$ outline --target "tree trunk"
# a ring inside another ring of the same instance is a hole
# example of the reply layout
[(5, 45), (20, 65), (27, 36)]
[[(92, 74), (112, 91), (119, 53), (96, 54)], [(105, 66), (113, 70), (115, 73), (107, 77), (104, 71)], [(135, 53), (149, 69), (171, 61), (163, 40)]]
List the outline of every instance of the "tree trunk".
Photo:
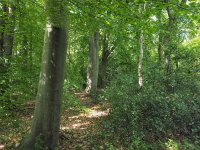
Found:
[[(157, 47), (158, 55), (158, 61), (159, 65), (163, 65), (164, 63), (163, 52), (164, 44), (163, 46), (164, 42), (164, 37), (165, 37), (162, 31), (162, 27), (163, 26), (159, 26), (160, 28), (158, 42), (158, 49)], [(160, 25), (162, 25), (162, 14), (161, 16), (162, 11), (159, 11), (157, 15), (158, 20), (159, 24)]]
[(56, 0), (46, 0), (46, 8), (48, 16), (45, 35), (42, 62), (42, 66), (41, 70), (37, 96), (33, 122), (31, 128), (31, 133), (25, 138), (20, 147), (21, 150), (34, 150), (38, 149), (37, 145), (42, 141), (43, 145), (39, 145), (44, 149), (46, 148), (49, 150), (54, 150), (56, 147), (59, 135), (60, 117), (61, 99), (62, 95), (62, 91), (64, 76), (64, 67), (66, 56), (66, 42), (67, 38), (66, 29), (66, 16), (64, 15), (65, 11), (63, 9), (63, 5), (60, 1)]
[(106, 73), (108, 61), (108, 58), (110, 54), (109, 47), (108, 42), (109, 44), (109, 35), (107, 34), (104, 35), (103, 44), (102, 55), (101, 62), (99, 70), (99, 86), (100, 88), (104, 88), (106, 83)]
[(14, 38), (14, 33), (15, 21), (15, 17), (13, 12), (15, 9), (15, 8), (12, 4), (8, 4), (4, 6), (4, 11), (6, 15), (5, 24), (3, 38), (3, 49), (5, 56), (10, 56), (12, 55), (12, 51)]
[(173, 40), (175, 35), (174, 34), (173, 32), (176, 32), (172, 30), (175, 28), (173, 28), (175, 23), (175, 18), (172, 14), (171, 8), (169, 7), (167, 7), (168, 19), (167, 36), (166, 34), (165, 43), (166, 47), (165, 48), (165, 58), (166, 74), (169, 75), (170, 75), (172, 71), (171, 57), (172, 49), (172, 44), (173, 46), (172, 40)]
[(4, 34), (0, 33), (0, 57), (3, 57), (3, 47), (2, 49), (3, 45), (3, 41), (2, 43), (3, 39), (3, 37), (2, 39), (3, 35)]
[(23, 33), (22, 38), (22, 47), (21, 52), (23, 60), (22, 61), (22, 68), (26, 69), (28, 65), (28, 50), (29, 46), (28, 39), (25, 33), (24, 35)]
[(98, 76), (99, 68), (99, 56), (98, 52), (99, 46), (99, 34), (98, 32), (94, 32), (91, 36), (89, 42), (89, 57), (88, 61), (87, 76), (87, 81), (86, 92), (93, 96), (95, 96), (97, 91)]
[(138, 90), (140, 90), (143, 86), (143, 81), (142, 70), (142, 66), (144, 51), (144, 40), (142, 31), (141, 30), (139, 37), (139, 44), (138, 42), (140, 51), (139, 55), (138, 62)]
[(32, 68), (33, 60), (32, 51), (33, 53), (33, 36), (32, 29), (30, 33), (30, 38), (29, 51), (29, 62), (30, 68)]
[(3, 2), (0, 2), (0, 3), (2, 6), (1, 8), (0, 6), (1, 13), (2, 11), (2, 16), (0, 16), (0, 57), (3, 57), (3, 52), (4, 54), (3, 49), (3, 38), (5, 23), (5, 14), (4, 10), (5, 12), (5, 7)]
[(161, 33), (159, 35), (158, 51), (158, 60), (159, 64), (162, 64), (163, 62), (163, 37)]
[[(176, 46), (175, 39), (176, 41), (176, 32), (177, 34), (176, 27), (176, 19), (175, 15), (169, 5), (166, 9), (167, 10), (168, 18), (168, 23), (164, 39), (164, 47), (165, 63), (166, 80), (166, 88), (168, 92), (172, 92), (173, 91), (173, 87), (171, 85), (171, 81), (170, 77), (172, 73), (173, 68), (173, 64), (171, 59), (171, 55), (173, 52)], [(169, 3), (169, 0), (165, 0), (166, 3)]]
[(3, 23), (3, 19), (1, 17), (0, 19), (0, 57), (3, 57), (3, 27), (4, 27)]

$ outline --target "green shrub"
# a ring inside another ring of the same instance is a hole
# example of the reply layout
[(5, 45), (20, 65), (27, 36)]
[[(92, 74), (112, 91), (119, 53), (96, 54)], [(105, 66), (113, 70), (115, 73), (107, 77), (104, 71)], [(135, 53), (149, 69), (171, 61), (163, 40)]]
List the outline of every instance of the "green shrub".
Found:
[(0, 82), (0, 112), (2, 112), (0, 117), (7, 116), (7, 114), (12, 113), (11, 109), (12, 110), (16, 110), (20, 109), (20, 105), (29, 100), (31, 100), (36, 96), (39, 74), (39, 68), (35, 65), (33, 64), (30, 68), (30, 66), (26, 68), (22, 65), (22, 61), (17, 58), (13, 58), (10, 64), (4, 64), (3, 70), (1, 70), (0, 75), (2, 76), (2, 80)]
[(105, 96), (107, 100), (111, 105), (111, 110), (109, 118), (105, 124), (107, 129), (118, 135), (123, 142), (122, 143), (126, 145), (129, 145), (136, 135), (142, 140), (148, 142), (157, 142), (161, 139), (166, 139), (170, 138), (180, 140), (183, 138), (188, 138), (192, 140), (192, 141), (199, 140), (200, 130), (200, 103), (199, 99), (198, 86), (196, 86), (192, 91), (190, 86), (178, 86), (181, 87), (171, 94), (167, 92), (163, 86), (162, 82), (153, 85), (151, 84), (145, 85), (143, 89), (139, 92), (137, 92), (134, 80), (132, 76), (125, 75), (115, 79), (105, 91)]

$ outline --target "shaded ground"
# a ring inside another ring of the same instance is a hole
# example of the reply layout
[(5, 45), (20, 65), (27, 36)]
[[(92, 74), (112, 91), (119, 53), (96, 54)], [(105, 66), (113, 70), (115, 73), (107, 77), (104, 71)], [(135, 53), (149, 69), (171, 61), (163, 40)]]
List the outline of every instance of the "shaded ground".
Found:
[[(107, 143), (103, 141), (102, 142), (100, 137), (101, 129), (97, 125), (100, 120), (104, 117), (108, 115), (109, 111), (107, 107), (103, 105), (93, 103), (90, 97), (89, 97), (84, 93), (75, 93), (76, 97), (80, 99), (81, 103), (85, 109), (81, 111), (77, 109), (68, 109), (64, 110), (62, 116), (59, 144), (59, 149), (64, 150), (76, 150), (81, 149), (79, 150), (105, 149)], [(16, 150), (16, 148), (19, 144), (19, 142), (24, 135), (29, 131), (33, 113), (34, 109), (34, 103), (30, 102), (24, 106), (23, 111), (15, 111), (15, 117), (5, 117), (9, 119), (2, 120), (4, 119), (0, 119), (0, 150)]]
[(94, 104), (90, 98), (84, 93), (75, 93), (77, 97), (79, 97), (83, 105), (86, 106), (86, 110), (83, 112), (81, 112), (71, 109), (65, 111), (62, 117), (61, 127), (60, 142), (60, 149), (64, 150), (73, 149), (92, 149), (104, 149), (106, 145), (103, 141), (98, 141), (100, 140), (98, 135), (101, 131), (100, 130), (96, 125), (102, 118), (103, 117), (108, 115), (109, 111), (105, 106), (98, 104)]

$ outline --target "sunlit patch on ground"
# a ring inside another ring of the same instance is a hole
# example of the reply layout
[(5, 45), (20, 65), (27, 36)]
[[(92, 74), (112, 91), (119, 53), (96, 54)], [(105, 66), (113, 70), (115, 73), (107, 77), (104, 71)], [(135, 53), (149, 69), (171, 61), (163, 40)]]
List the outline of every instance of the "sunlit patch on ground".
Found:
[(107, 116), (109, 112), (109, 109), (105, 110), (99, 110), (91, 109), (91, 110), (88, 115), (89, 118), (95, 118), (100, 117)]
[[(96, 104), (84, 93), (79, 93), (75, 95), (79, 98), (84, 109), (85, 110), (81, 111), (73, 108), (64, 110), (64, 111), (61, 117), (60, 135), (59, 142), (59, 149), (62, 150), (91, 149), (97, 146), (97, 142), (101, 144), (101, 141), (97, 138), (97, 134), (102, 130), (96, 126), (99, 121), (104, 117), (108, 115), (109, 111), (106, 107)], [(0, 121), (0, 150), (7, 150), (16, 149), (22, 139), (25, 135), (30, 129), (32, 119), (34, 110), (34, 102), (31, 101), (23, 106), (24, 109), (20, 112), (16, 112), (13, 118), (8, 117), (8, 120), (4, 119), (3, 121)], [(3, 128), (1, 131), (1, 126)], [(103, 147), (99, 149), (104, 149)], [(104, 142), (102, 142), (103, 146)]]
[(103, 108), (101, 105), (95, 104), (92, 101), (85, 93), (75, 93), (76, 96), (80, 99), (82, 104), (87, 107), (85, 112), (83, 112), (77, 113), (77, 111), (72, 109), (68, 110), (66, 110), (62, 116), (61, 128), (60, 141), (60, 148), (61, 150), (80, 149), (91, 149), (95, 147), (96, 146), (94, 142), (93, 141), (99, 139), (95, 139), (96, 135), (99, 131), (98, 127), (96, 126), (97, 122), (101, 120), (101, 119), (109, 114), (109, 109), (107, 108)]
[(98, 107), (95, 108), (99, 108), (98, 109), (94, 109), (95, 107), (93, 108), (91, 109), (86, 113), (81, 113), (78, 115), (71, 116), (67, 118), (66, 119), (67, 125), (63, 126), (61, 124), (61, 130), (72, 129), (85, 129), (90, 126), (92, 125), (92, 123), (90, 119), (88, 118), (97, 118), (105, 116), (107, 116), (109, 112), (109, 109), (103, 110), (97, 110), (100, 108)]
[(5, 145), (0, 144), (0, 150), (4, 149)]
[(75, 123), (71, 125), (67, 126), (61, 127), (61, 130), (65, 130), (74, 129), (87, 129), (87, 126), (91, 125), (90, 124), (90, 122), (81, 122), (79, 123)]

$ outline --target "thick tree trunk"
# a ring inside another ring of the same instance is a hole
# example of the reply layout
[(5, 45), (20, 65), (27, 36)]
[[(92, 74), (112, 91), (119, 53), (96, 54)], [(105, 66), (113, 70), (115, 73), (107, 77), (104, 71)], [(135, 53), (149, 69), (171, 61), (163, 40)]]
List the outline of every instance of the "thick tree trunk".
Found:
[(143, 79), (142, 70), (142, 66), (144, 51), (144, 40), (142, 31), (141, 30), (139, 37), (139, 44), (138, 42), (140, 51), (139, 55), (138, 62), (138, 90), (140, 90), (143, 86)]
[(106, 57), (102, 58), (102, 59), (100, 67), (100, 71), (99, 69), (100, 73), (99, 74), (100, 77), (99, 80), (100, 78), (99, 82), (99, 86), (100, 88), (104, 88), (106, 84), (106, 75), (107, 67), (108, 59)]
[(66, 29), (66, 17), (60, 1), (52, 0), (47, 0), (46, 5), (49, 17), (48, 16), (47, 22), (44, 43), (44, 47), (42, 61), (42, 66), (41, 70), (37, 96), (33, 122), (31, 129), (31, 133), (25, 138), (20, 147), (21, 150), (35, 150), (39, 147), (35, 147), (38, 141), (43, 142), (43, 145), (39, 145), (44, 149), (46, 148), (49, 150), (54, 150), (56, 147), (59, 135), (60, 117), (61, 100), (62, 96), (62, 91), (64, 76), (64, 67), (66, 56), (66, 42), (67, 38)]
[(99, 86), (100, 88), (104, 88), (106, 83), (106, 73), (108, 61), (108, 58), (110, 54), (108, 43), (109, 43), (109, 35), (107, 34), (104, 35), (103, 44), (102, 55), (101, 62), (99, 70)]
[(98, 52), (99, 48), (99, 34), (98, 32), (94, 32), (91, 36), (89, 42), (89, 57), (88, 61), (87, 76), (87, 83), (86, 92), (92, 95), (93, 96), (95, 96), (97, 91), (98, 76), (99, 68), (99, 56)]

